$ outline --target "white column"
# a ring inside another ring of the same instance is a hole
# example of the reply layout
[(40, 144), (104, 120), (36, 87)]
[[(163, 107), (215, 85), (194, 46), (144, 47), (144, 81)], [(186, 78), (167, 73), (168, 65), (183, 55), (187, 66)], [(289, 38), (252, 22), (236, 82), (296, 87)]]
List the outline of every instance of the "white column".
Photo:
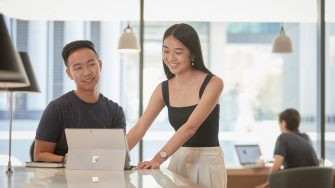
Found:
[(299, 41), (298, 45), (292, 47), (296, 54), (299, 54), (299, 61), (295, 62), (288, 62), (291, 63), (300, 63), (298, 71), (299, 73), (299, 91), (300, 89), (299, 96), (299, 104), (300, 113), (306, 116), (311, 116), (316, 117), (316, 96), (317, 92), (316, 81), (316, 55), (316, 33), (315, 24), (309, 23), (299, 23)]
[(213, 74), (217, 75), (222, 78), (223, 78), (224, 74), (224, 57), (226, 42), (227, 42), (226, 29), (225, 23), (213, 22), (211, 22), (209, 28), (210, 26), (209, 31), (210, 31), (209, 36), (210, 36), (209, 41), (209, 47), (210, 51), (209, 54), (209, 58), (210, 62), (204, 62), (208, 65), (208, 67)]
[(299, 56), (300, 56), (299, 52), (300, 48), (300, 42), (299, 38), (300, 30), (299, 26), (296, 24), (289, 24), (284, 25), (286, 33), (290, 38), (292, 42), (293, 49), (293, 53), (285, 54), (278, 54), (283, 58), (282, 81), (283, 86), (282, 89), (282, 109), (290, 108), (294, 108), (301, 109), (301, 103), (299, 98), (303, 95), (300, 88), (302, 83), (308, 83), (301, 79), (300, 73), (301, 75), (300, 68), (303, 66), (298, 62), (302, 62)]
[[(326, 80), (326, 115), (329, 116), (334, 117), (335, 111), (335, 106), (332, 104), (335, 104), (335, 89), (333, 81), (335, 80), (335, 25), (333, 25), (329, 24), (329, 28), (327, 24), (326, 31), (326, 41), (330, 41), (326, 43), (326, 48), (325, 46), (326, 52), (326, 68), (325, 72)], [(326, 128), (326, 131), (329, 131), (329, 128)], [(334, 124), (334, 122), (331, 123)]]
[[(85, 31), (84, 22), (80, 21), (68, 21), (64, 23), (64, 45), (65, 45), (75, 40), (83, 40), (85, 36), (84, 35)], [(64, 65), (63, 71), (64, 69), (63, 89), (63, 93), (65, 93), (76, 88), (74, 81), (70, 80), (65, 71), (66, 69)]]
[(44, 109), (47, 103), (47, 62), (48, 58), (47, 57), (47, 31), (48, 33), (47, 26), (47, 21), (30, 21), (28, 28), (28, 53), (35, 75), (37, 81), (41, 91), (40, 93), (29, 93), (27, 96), (27, 106), (28, 110), (39, 110)]
[(100, 81), (100, 92), (107, 97), (114, 101), (119, 103), (121, 99), (121, 87), (122, 87), (121, 83), (122, 71), (120, 63), (120, 54), (117, 50), (118, 41), (120, 34), (120, 26), (119, 22), (102, 22), (101, 29), (101, 36), (100, 40), (101, 48), (100, 57), (102, 61), (102, 71)]

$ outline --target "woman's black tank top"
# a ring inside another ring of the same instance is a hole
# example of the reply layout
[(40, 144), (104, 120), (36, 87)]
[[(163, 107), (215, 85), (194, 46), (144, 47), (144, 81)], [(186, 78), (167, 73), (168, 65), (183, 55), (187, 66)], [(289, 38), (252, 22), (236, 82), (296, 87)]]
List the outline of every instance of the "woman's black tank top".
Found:
[[(196, 132), (182, 147), (212, 147), (219, 146), (218, 134), (219, 130), (219, 113), (220, 107), (218, 103), (213, 110), (206, 119), (201, 125)], [(168, 113), (169, 121), (175, 130), (177, 130), (186, 122), (193, 111), (197, 105), (190, 106), (184, 107), (171, 107), (169, 101), (169, 97), (168, 80), (162, 82), (162, 88), (163, 98), (166, 105), (168, 109)], [(214, 75), (212, 74), (208, 74), (202, 84), (199, 93), (199, 97), (200, 99), (207, 85), (210, 80)]]

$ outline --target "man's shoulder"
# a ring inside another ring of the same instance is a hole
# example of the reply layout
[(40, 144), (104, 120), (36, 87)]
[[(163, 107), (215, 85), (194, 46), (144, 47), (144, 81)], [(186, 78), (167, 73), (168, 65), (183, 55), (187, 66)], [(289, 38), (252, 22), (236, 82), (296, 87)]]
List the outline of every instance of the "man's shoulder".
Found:
[(296, 135), (292, 134), (292, 132), (283, 132), (285, 133), (281, 133), (279, 137), (287, 138), (288, 137), (292, 137)]
[(100, 100), (104, 102), (105, 103), (107, 103), (113, 105), (118, 105), (118, 106), (120, 105), (116, 102), (115, 102), (111, 99), (107, 97), (100, 93)]
[(282, 133), (278, 136), (278, 140), (281, 141), (287, 140), (293, 137), (293, 135), (288, 132), (284, 133)]
[(303, 137), (303, 139), (307, 139), (310, 137), (307, 134), (299, 132), (294, 131), (290, 131), (292, 132), (283, 133), (277, 138), (280, 140), (288, 140), (292, 141), (301, 140)]
[(122, 106), (121, 106), (116, 102), (111, 99), (110, 99), (102, 94), (100, 92), (100, 99), (103, 103), (109, 105), (107, 106), (113, 109), (122, 109)]
[(49, 103), (49, 106), (62, 106), (67, 104), (71, 101), (73, 101), (72, 98), (73, 100), (73, 95), (74, 95), (73, 91), (69, 91), (71, 92), (68, 92), (53, 100)]

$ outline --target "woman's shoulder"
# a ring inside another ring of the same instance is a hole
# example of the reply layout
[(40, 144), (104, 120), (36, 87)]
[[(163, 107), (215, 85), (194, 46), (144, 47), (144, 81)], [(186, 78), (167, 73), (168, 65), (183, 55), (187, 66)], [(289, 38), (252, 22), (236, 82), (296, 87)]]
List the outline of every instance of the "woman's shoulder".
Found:
[(224, 84), (224, 83), (222, 79), (218, 76), (217, 75), (213, 75), (208, 84), (211, 85), (216, 88), (222, 88), (223, 90)]
[(153, 95), (156, 94), (157, 94), (161, 95), (162, 91), (162, 90), (167, 89), (168, 85), (168, 80), (163, 80), (165, 81), (162, 81), (157, 84), (156, 85), (156, 86), (153, 91)]
[(213, 75), (211, 81), (212, 79), (214, 83), (218, 83), (223, 84), (223, 79), (216, 75)]

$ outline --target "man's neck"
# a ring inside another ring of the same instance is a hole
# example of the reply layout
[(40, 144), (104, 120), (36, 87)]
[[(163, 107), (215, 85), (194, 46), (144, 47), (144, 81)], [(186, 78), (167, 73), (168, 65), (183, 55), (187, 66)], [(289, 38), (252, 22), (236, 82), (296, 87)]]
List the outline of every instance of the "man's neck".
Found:
[(98, 101), (99, 97), (99, 92), (95, 90), (96, 91), (82, 91), (77, 89), (77, 90), (74, 91), (77, 96), (82, 100), (88, 103), (94, 103)]

